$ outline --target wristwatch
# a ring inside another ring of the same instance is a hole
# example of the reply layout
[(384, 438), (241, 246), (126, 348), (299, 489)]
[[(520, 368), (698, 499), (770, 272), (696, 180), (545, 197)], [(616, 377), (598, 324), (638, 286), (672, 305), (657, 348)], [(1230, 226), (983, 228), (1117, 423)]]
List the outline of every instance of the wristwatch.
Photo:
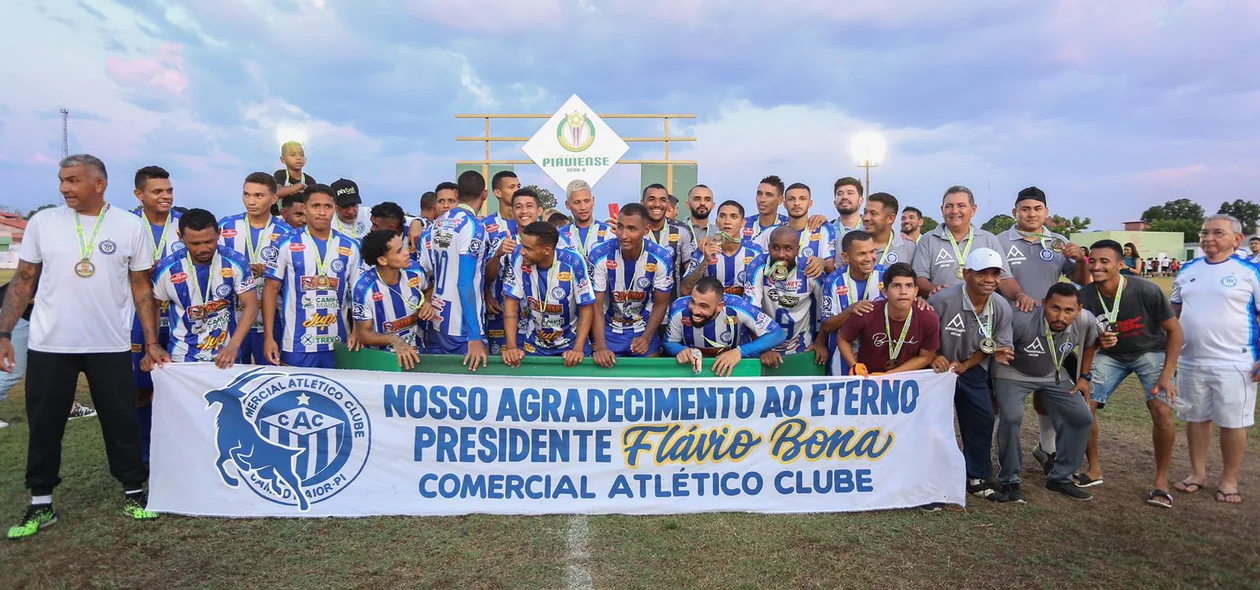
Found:
[(12, 333), (10, 332), (4, 331), (0, 331), (0, 339), (7, 339), (12, 340)]
[(1086, 373), (1081, 373), (1078, 378), (1078, 380), (1081, 379), (1092, 382), (1092, 373), (1090, 372), (1084, 372)]

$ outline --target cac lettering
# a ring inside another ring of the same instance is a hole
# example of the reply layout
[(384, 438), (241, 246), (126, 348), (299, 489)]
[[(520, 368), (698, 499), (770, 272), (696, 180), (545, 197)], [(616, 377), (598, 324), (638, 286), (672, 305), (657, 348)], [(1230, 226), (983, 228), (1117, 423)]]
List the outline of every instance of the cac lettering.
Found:
[(333, 325), (337, 321), (337, 316), (332, 314), (325, 314), (315, 313), (310, 316), (303, 324), (304, 327), (309, 328), (313, 327), (322, 328)]

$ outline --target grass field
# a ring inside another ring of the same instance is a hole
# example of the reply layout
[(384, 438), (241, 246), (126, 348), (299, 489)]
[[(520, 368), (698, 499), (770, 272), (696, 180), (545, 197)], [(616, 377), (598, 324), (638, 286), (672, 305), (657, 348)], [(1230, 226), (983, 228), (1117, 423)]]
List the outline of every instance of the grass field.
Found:
[[(1145, 505), (1152, 464), (1149, 421), (1135, 383), (1126, 384), (1100, 417), (1105, 484), (1095, 489), (1095, 502), (1076, 503), (1042, 491), (1040, 470), (1024, 473), (1028, 505), (993, 505), (980, 501), (932, 515), (910, 510), (857, 514), (777, 515), (724, 514), (657, 517), (518, 517), (376, 518), (351, 520), (201, 519), (170, 516), (148, 523), (125, 521), (120, 512), (120, 488), (107, 472), (99, 425), (94, 418), (69, 423), (57, 502), (62, 521), (31, 540), (0, 543), (0, 588), (267, 587), (368, 588), (396, 587), (553, 588), (576, 587), (620, 588), (1055, 587), (1260, 587), (1260, 429), (1253, 429), (1243, 479), (1244, 505), (1224, 505), (1212, 501), (1213, 485), (1193, 496), (1176, 494), (1172, 511)], [(29, 499), (22, 485), (26, 451), (25, 395), (20, 385), (8, 401), (0, 403), (0, 418), (11, 423), (0, 434), (0, 526), (17, 520)], [(1184, 437), (1177, 442), (1172, 475), (1177, 479), (1189, 472)], [(1035, 445), (1035, 419), (1029, 409), (1024, 448)], [(575, 544), (574, 530), (586, 532), (585, 547)], [(1214, 454), (1208, 473), (1219, 474), (1220, 458)], [(89, 402), (83, 382), (79, 400)]]

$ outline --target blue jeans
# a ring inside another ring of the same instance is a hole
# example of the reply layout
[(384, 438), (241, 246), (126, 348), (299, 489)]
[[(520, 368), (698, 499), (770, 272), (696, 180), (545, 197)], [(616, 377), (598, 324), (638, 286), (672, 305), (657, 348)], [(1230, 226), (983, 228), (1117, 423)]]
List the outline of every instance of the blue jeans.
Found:
[(12, 332), (11, 343), (14, 350), (14, 366), (11, 372), (0, 372), (0, 401), (7, 399), (9, 391), (21, 381), (26, 373), (27, 359), (27, 349), (30, 325), (27, 320), (19, 318)]
[(992, 475), (992, 443), (995, 421), (989, 371), (981, 364), (958, 376), (954, 400), (965, 462), (967, 479), (989, 480)]
[(1091, 369), (1092, 376), (1091, 381), (1092, 390), (1091, 398), (1100, 408), (1104, 407), (1110, 397), (1121, 383), (1131, 374), (1136, 374), (1144, 391), (1145, 397), (1144, 402), (1155, 398), (1152, 392), (1165, 365), (1165, 353), (1161, 351), (1146, 352), (1133, 361), (1125, 362), (1116, 359), (1101, 351), (1095, 356)]

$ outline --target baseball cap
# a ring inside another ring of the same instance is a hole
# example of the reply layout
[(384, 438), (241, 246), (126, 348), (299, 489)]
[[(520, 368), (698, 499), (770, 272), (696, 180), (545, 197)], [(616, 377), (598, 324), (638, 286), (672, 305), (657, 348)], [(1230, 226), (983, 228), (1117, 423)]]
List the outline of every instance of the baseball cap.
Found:
[(342, 178), (333, 182), (330, 186), (334, 193), (335, 201), (337, 207), (347, 207), (353, 205), (362, 203), (357, 184), (351, 180)]
[(980, 248), (971, 252), (966, 259), (965, 266), (966, 270), (978, 271), (982, 271), (993, 268), (1004, 268), (1002, 256), (997, 252), (988, 248)]

